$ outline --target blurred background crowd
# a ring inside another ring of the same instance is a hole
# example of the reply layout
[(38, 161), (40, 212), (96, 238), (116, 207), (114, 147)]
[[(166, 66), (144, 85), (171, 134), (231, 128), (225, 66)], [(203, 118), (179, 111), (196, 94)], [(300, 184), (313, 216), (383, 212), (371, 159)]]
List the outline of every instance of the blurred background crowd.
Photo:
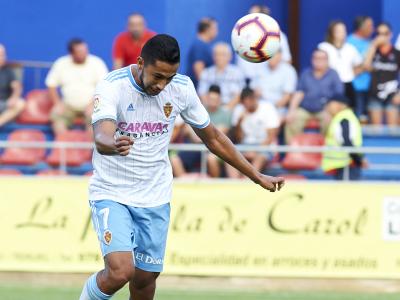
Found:
[[(190, 45), (183, 59), (185, 68), (179, 72), (190, 77), (196, 86), (199, 97), (207, 109), (214, 124), (231, 138), (234, 143), (248, 145), (313, 145), (362, 146), (361, 125), (374, 128), (384, 127), (397, 133), (400, 123), (399, 114), (400, 100), (399, 81), (400, 59), (400, 38), (393, 35), (391, 24), (384, 22), (375, 25), (372, 17), (365, 15), (355, 15), (351, 29), (342, 20), (332, 20), (326, 29), (325, 39), (316, 44), (307, 67), (300, 72), (294, 67), (291, 51), (294, 47), (285, 32), (281, 31), (281, 50), (267, 62), (256, 64), (246, 62), (234, 54), (230, 44), (218, 39), (219, 20), (207, 16), (197, 21), (197, 35), (189, 38)], [(67, 41), (66, 52), (53, 63), (45, 79), (46, 89), (34, 89), (23, 94), (21, 66), (7, 59), (7, 44), (0, 44), (0, 136), (1, 140), (36, 141), (54, 140), (83, 142), (91, 140), (91, 129), (92, 95), (96, 85), (108, 71), (135, 64), (144, 43), (157, 33), (147, 26), (146, 16), (139, 13), (133, 13), (126, 19), (126, 30), (115, 34), (112, 50), (112, 67), (108, 68), (102, 58), (91, 53), (89, 43), (82, 38), (73, 38)], [(6, 149), (0, 158), (3, 172), (33, 173), (31, 166), (43, 161), (49, 167), (36, 169), (41, 174), (60, 174), (58, 167), (63, 159), (71, 166), (90, 165), (90, 153), (88, 149), (68, 152), (68, 158), (63, 158), (59, 150), (36, 149), (32, 155), (22, 149)], [(201, 165), (200, 152), (171, 151), (170, 156), (175, 177), (180, 177), (199, 172)], [(290, 160), (287, 155), (268, 152), (244, 151), (245, 157), (261, 172), (277, 165), (290, 170)], [(207, 154), (208, 177), (240, 178), (240, 174), (213, 155)], [(201, 143), (189, 125), (177, 120), (172, 138), (172, 143)], [(352, 154), (348, 164), (358, 169), (368, 166), (362, 154)], [(248, 13), (271, 14), (270, 8), (263, 4), (250, 6)], [(314, 167), (329, 171), (329, 158), (320, 159)], [(348, 114), (334, 128), (332, 124), (335, 116), (344, 111)], [(314, 133), (310, 142), (302, 135), (305, 131)], [(89, 167), (77, 173), (90, 174)], [(302, 158), (307, 169), (307, 159)], [(12, 168), (16, 165), (29, 167)]]

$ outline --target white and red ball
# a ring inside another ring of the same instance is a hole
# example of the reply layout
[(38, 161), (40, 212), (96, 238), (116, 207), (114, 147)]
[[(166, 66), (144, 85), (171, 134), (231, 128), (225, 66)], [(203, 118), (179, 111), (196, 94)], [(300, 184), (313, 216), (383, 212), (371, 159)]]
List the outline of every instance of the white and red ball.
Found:
[(237, 21), (232, 31), (231, 38), (232, 45), (236, 53), (244, 59), (250, 62), (258, 63), (266, 61), (272, 57), (280, 48), (280, 28), (275, 19), (265, 14), (257, 13), (248, 14)]

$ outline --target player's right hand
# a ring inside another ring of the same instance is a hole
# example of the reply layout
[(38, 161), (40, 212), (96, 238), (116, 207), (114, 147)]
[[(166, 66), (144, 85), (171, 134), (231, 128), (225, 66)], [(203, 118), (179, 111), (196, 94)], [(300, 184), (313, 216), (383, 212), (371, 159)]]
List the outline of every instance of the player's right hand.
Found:
[(127, 156), (129, 154), (130, 150), (131, 149), (134, 142), (130, 137), (126, 136), (120, 136), (115, 140), (115, 144), (114, 144), (119, 155), (123, 156)]
[(261, 175), (260, 181), (261, 182), (257, 183), (265, 189), (270, 191), (271, 192), (279, 191), (283, 187), (285, 183), (285, 179), (282, 177), (276, 177), (265, 175)]

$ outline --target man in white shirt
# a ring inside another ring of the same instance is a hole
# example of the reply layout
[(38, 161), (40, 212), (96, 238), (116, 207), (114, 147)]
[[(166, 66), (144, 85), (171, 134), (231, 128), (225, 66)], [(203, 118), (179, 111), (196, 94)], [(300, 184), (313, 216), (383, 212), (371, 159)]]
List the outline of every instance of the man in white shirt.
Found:
[(193, 129), (210, 150), (261, 186), (273, 192), (280, 189), (285, 179), (267, 176), (260, 173), (238, 152), (228, 138), (211, 123), (207, 112), (197, 95), (192, 81), (188, 77), (176, 73), (180, 63), (180, 51), (177, 41), (169, 35), (161, 34), (153, 37), (144, 45), (137, 65), (132, 65), (109, 73), (97, 86), (94, 97), (94, 109), (92, 120), (96, 147), (93, 156), (94, 173), (90, 181), (89, 192), (93, 223), (98, 235), (105, 263), (105, 268), (88, 279), (83, 289), (80, 300), (107, 300), (128, 282), (132, 300), (151, 300), (154, 296), (156, 279), (163, 268), (164, 256), (169, 220), (172, 183), (172, 171), (168, 156), (168, 147), (176, 118), (179, 114)]
[(282, 60), (282, 52), (278, 51), (269, 61), (263, 73), (253, 81), (251, 82), (250, 87), (256, 90), (261, 97), (261, 100), (268, 102), (275, 106), (283, 120), (286, 114), (289, 101), (293, 93), (295, 92), (297, 83), (297, 73), (293, 66)]
[[(244, 88), (240, 96), (241, 104), (236, 107), (233, 113), (232, 120), (232, 126), (234, 126), (235, 138), (237, 143), (249, 145), (270, 145), (276, 142), (280, 123), (279, 115), (276, 109), (271, 103), (265, 102), (260, 102), (254, 91), (249, 88)], [(267, 153), (257, 152), (245, 152), (244, 157), (248, 159), (256, 170), (262, 171), (267, 161), (272, 159), (272, 154), (268, 152)], [(230, 178), (240, 178), (241, 174), (235, 169), (230, 166), (227, 166), (227, 173)]]
[[(89, 54), (88, 46), (83, 40), (74, 38), (68, 44), (68, 49), (69, 55), (61, 57), (55, 61), (47, 76), (46, 81), (50, 96), (54, 104), (54, 107), (51, 116), (53, 131), (57, 134), (66, 131), (74, 122), (77, 117), (84, 117), (90, 130), (90, 119), (92, 111), (92, 96), (97, 83), (101, 80), (108, 71), (106, 66), (102, 59), (96, 56)], [(61, 98), (57, 90), (59, 87), (61, 91)]]
[(211, 85), (218, 85), (221, 90), (221, 97), (223, 105), (228, 109), (231, 110), (239, 103), (239, 96), (241, 91), (245, 84), (245, 79), (241, 71), (237, 66), (230, 64), (232, 57), (232, 51), (230, 45), (226, 43), (220, 42), (215, 45), (213, 49), (213, 55), (214, 65), (205, 69), (201, 74), (198, 89), (199, 94), (202, 99), (205, 98)]

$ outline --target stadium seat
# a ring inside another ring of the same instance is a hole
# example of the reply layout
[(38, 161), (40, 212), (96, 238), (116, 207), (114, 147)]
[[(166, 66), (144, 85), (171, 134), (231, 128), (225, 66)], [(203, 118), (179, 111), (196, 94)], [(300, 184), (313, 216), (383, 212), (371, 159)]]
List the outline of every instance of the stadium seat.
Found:
[(36, 175), (41, 176), (66, 176), (67, 174), (68, 173), (59, 169), (46, 169), (48, 170), (43, 170), (38, 172)]
[(19, 170), (13, 169), (0, 169), (0, 176), (18, 175), (22, 175), (22, 174)]
[[(79, 166), (84, 163), (90, 160), (92, 151), (91, 149), (66, 149), (65, 154), (66, 152), (66, 166)], [(86, 131), (76, 130), (70, 130), (56, 136), (55, 141), (62, 142), (91, 142), (92, 140)], [(53, 149), (49, 155), (47, 159), (48, 164), (52, 166), (59, 166), (61, 162), (61, 149)]]
[[(322, 153), (305, 153), (296, 152), (292, 153), (287, 153), (282, 163), (282, 167), (289, 170), (314, 170), (320, 167), (322, 157)], [(302, 146), (320, 146), (324, 145), (324, 138), (321, 134), (313, 133), (305, 133), (295, 136), (289, 146), (295, 147)]]
[(50, 121), (50, 114), (53, 104), (50, 98), (47, 90), (33, 90), (27, 94), (26, 99), (26, 105), (24, 110), (17, 119), (17, 123), (28, 124), (48, 124)]
[[(2, 164), (27, 165), (33, 165), (43, 160), (45, 155), (46, 149), (42, 148), (6, 148), (0, 160)], [(8, 141), (21, 142), (46, 142), (45, 135), (41, 131), (28, 129), (21, 129), (13, 132), (8, 136)]]

